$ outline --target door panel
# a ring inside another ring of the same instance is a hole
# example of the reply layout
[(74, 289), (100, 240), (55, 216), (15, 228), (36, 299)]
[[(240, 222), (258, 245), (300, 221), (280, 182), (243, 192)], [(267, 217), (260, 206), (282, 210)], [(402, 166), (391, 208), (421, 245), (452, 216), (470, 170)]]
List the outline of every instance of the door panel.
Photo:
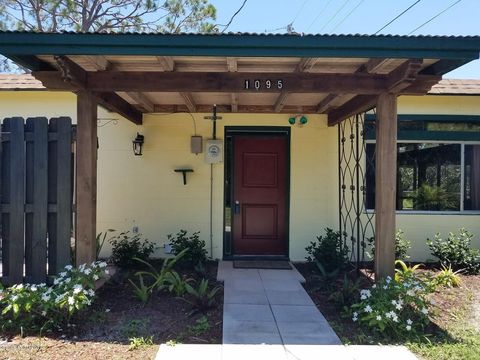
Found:
[(233, 220), (233, 247), (235, 255), (287, 255), (287, 240), (286, 236), (287, 226), (286, 198), (287, 170), (287, 152), (288, 144), (286, 136), (239, 136), (234, 137), (233, 141), (234, 153), (234, 178), (233, 201), (234, 205)]

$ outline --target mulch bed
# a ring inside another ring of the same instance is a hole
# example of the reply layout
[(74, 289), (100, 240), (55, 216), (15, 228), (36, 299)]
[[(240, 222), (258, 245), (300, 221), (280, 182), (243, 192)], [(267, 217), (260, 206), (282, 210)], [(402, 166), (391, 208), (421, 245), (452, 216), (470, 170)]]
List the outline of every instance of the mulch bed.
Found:
[[(378, 339), (362, 329), (348, 317), (342, 316), (342, 308), (329, 299), (330, 295), (341, 288), (345, 276), (355, 280), (355, 271), (350, 271), (341, 272), (327, 284), (319, 278), (318, 272), (313, 264), (303, 263), (296, 263), (295, 267), (302, 273), (306, 280), (304, 287), (315, 303), (337, 334), (344, 342), (358, 344), (372, 344)], [(474, 306), (480, 302), (480, 275), (474, 276), (461, 275), (461, 286), (454, 288), (441, 288), (431, 296), (435, 303), (433, 311), (434, 316), (430, 325), (426, 330), (427, 334), (441, 336), (452, 321), (458, 320), (459, 313), (464, 313), (465, 319), (470, 322), (471, 326), (480, 330), (480, 307)], [(371, 284), (371, 280), (364, 277), (361, 288), (366, 288)], [(432, 271), (432, 266), (427, 270), (418, 271)]]
[[(192, 307), (183, 300), (166, 293), (160, 293), (153, 295), (147, 304), (143, 305), (133, 294), (132, 287), (128, 281), (135, 271), (120, 271), (98, 291), (97, 299), (89, 310), (81, 314), (72, 321), (73, 326), (56, 333), (48, 333), (43, 336), (29, 336), (22, 338), (18, 335), (9, 337), (0, 335), (0, 358), (5, 359), (141, 359), (154, 359), (158, 347), (156, 345), (170, 341), (178, 343), (197, 343), (201, 344), (222, 343), (223, 290), (218, 293), (215, 306), (205, 314), (197, 313), (191, 315)], [(129, 351), (130, 337), (144, 337), (153, 336), (154, 346), (144, 346)], [(216, 282), (217, 262), (207, 264), (205, 277), (208, 278), (211, 286), (222, 285)], [(200, 279), (199, 275), (193, 272), (178, 271), (188, 277)], [(204, 316), (208, 319), (208, 329), (196, 322)]]

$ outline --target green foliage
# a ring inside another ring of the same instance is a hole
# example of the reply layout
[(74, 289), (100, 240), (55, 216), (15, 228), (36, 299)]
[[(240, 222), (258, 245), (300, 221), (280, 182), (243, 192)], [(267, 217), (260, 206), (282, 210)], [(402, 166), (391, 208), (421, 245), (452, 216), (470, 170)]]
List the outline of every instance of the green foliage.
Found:
[(200, 239), (199, 236), (200, 232), (195, 232), (189, 237), (186, 230), (181, 230), (175, 235), (169, 234), (167, 237), (170, 244), (171, 244), (173, 253), (178, 254), (183, 251), (187, 250), (186, 254), (182, 258), (179, 263), (192, 269), (199, 264), (204, 264), (207, 259), (207, 252), (205, 248), (205, 241)]
[(200, 336), (209, 331), (211, 327), (207, 317), (203, 316), (196, 320), (195, 325), (190, 325), (187, 327), (189, 332), (195, 336)]
[(463, 228), (459, 230), (459, 234), (449, 233), (448, 239), (443, 239), (440, 233), (436, 233), (434, 240), (427, 239), (427, 243), (433, 256), (437, 257), (442, 265), (446, 267), (451, 267), (454, 271), (461, 270), (468, 274), (480, 274), (480, 250), (471, 248), (471, 242), (473, 235)]
[(401, 260), (396, 260), (395, 263), (396, 267), (398, 264), (401, 268), (395, 268), (395, 281), (399, 282), (403, 282), (411, 279), (415, 277), (415, 271), (420, 268), (421, 264), (414, 265), (413, 267), (411, 266), (407, 266), (406, 263)]
[(355, 281), (348, 278), (345, 273), (341, 288), (334, 292), (329, 296), (328, 300), (333, 302), (341, 308), (351, 305), (359, 300), (359, 295), (358, 295), (360, 288), (362, 279), (358, 277)]
[(352, 321), (357, 322), (363, 326), (372, 330), (380, 336), (386, 336), (396, 339), (408, 338), (418, 336), (429, 322), (430, 302), (427, 296), (433, 291), (433, 287), (424, 279), (413, 272), (403, 277), (401, 281), (397, 281), (388, 277), (375, 284), (369, 289), (362, 289), (360, 292), (360, 302), (356, 303), (351, 306)]
[(209, 281), (205, 279), (202, 279), (196, 288), (189, 284), (186, 285), (187, 296), (183, 299), (193, 306), (195, 310), (199, 311), (204, 312), (209, 309), (214, 305), (216, 296), (221, 289), (220, 285), (210, 289), (209, 286)]
[(129, 320), (126, 324), (124, 324), (122, 329), (121, 331), (123, 335), (124, 336), (129, 339), (131, 338), (138, 337), (142, 337), (146, 336), (150, 322), (151, 321), (147, 318), (142, 318), (138, 319), (133, 319)]
[(187, 253), (187, 248), (179, 253), (173, 258), (165, 259), (159, 271), (152, 265), (146, 261), (138, 258), (133, 259), (145, 265), (151, 271), (140, 271), (136, 272), (135, 276), (148, 276), (152, 278), (153, 284), (149, 287), (153, 290), (154, 289), (161, 290), (165, 289), (169, 284), (165, 281), (172, 275), (169, 275), (172, 270), (173, 266)]
[(438, 272), (434, 279), (435, 283), (440, 286), (449, 287), (456, 287), (460, 286), (461, 282), (459, 275), (464, 270), (460, 270), (454, 271), (453, 270), (450, 264), (447, 268), (443, 265), (442, 264), (442, 269)]
[[(408, 252), (411, 247), (411, 242), (407, 239), (404, 238), (404, 233), (401, 229), (397, 229), (395, 236), (395, 259), (400, 260), (406, 260), (410, 258)], [(375, 254), (374, 237), (370, 237), (367, 241), (371, 247), (369, 255), (373, 260)]]
[(165, 274), (164, 282), (164, 286), (169, 292), (174, 294), (175, 296), (179, 297), (183, 296), (186, 292), (186, 284), (192, 283), (193, 279), (191, 278), (184, 278), (177, 273), (177, 272), (173, 270)]
[(153, 336), (149, 336), (145, 337), (135, 337), (129, 338), (130, 343), (129, 346), (129, 351), (135, 350), (142, 347), (153, 345)]
[(84, 264), (76, 268), (69, 265), (54, 279), (53, 287), (45, 284), (34, 285), (28, 284), (20, 284), (4, 289), (0, 289), (0, 309), (1, 313), (0, 324), (2, 330), (11, 331), (38, 331), (65, 326), (69, 321), (71, 316), (90, 306), (95, 296), (95, 281), (103, 277), (108, 273), (105, 262), (95, 262), (88, 266)]
[(142, 239), (142, 235), (138, 233), (133, 235), (128, 232), (123, 232), (118, 235), (113, 237), (109, 240), (112, 246), (112, 250), (111, 261), (116, 265), (126, 268), (131, 268), (138, 264), (133, 260), (135, 258), (146, 261), (154, 251), (154, 244), (146, 239)]
[(444, 187), (438, 186), (433, 186), (423, 183), (418, 189), (414, 195), (415, 203), (415, 209), (420, 210), (458, 210), (458, 200), (457, 195), (453, 192), (447, 191)]
[[(110, 232), (114, 232), (116, 230), (112, 229), (109, 229), (104, 232), (105, 233), (100, 232), (96, 237), (96, 258), (98, 261), (99, 256), (107, 237)], [(109, 238), (109, 242), (110, 240), (112, 238)]]
[(140, 283), (138, 285), (134, 283), (130, 278), (129, 281), (133, 287), (134, 291), (134, 295), (143, 303), (146, 304), (148, 301), (152, 290), (152, 286), (146, 286), (144, 283), (143, 277), (141, 274), (137, 275)]
[(319, 263), (326, 273), (330, 273), (335, 270), (343, 268), (348, 260), (348, 249), (342, 243), (340, 233), (329, 228), (325, 228), (326, 234), (325, 236), (318, 236), (316, 242), (311, 242), (310, 245), (305, 248), (308, 254), (306, 258), (307, 262), (312, 262)]

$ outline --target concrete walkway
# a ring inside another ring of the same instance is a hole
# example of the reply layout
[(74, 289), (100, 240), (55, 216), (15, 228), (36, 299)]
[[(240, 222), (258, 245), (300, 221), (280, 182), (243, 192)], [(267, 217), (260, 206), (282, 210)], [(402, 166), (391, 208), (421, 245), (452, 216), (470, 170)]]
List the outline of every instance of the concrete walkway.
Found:
[(347, 360), (414, 360), (418, 359), (404, 346), (343, 346), (340, 340), (301, 285), (305, 280), (297, 270), (234, 269), (232, 262), (221, 261), (219, 266), (217, 279), (224, 282), (223, 345), (190, 345), (186, 344), (171, 346), (161, 345), (155, 359), (161, 360), (180, 359), (192, 357), (198, 360), (263, 360), (267, 359), (284, 360), (320, 360), (324, 359)]

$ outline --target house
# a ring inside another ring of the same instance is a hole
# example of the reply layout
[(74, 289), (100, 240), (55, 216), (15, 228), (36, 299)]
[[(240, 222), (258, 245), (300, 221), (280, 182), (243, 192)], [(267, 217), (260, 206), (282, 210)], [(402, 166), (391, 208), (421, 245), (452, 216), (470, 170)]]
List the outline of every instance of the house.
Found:
[[(50, 91), (46, 91), (31, 76), (2, 76), (0, 117), (69, 116), (77, 122), (76, 158), (76, 219), (77, 261), (92, 260), (95, 234), (109, 228), (140, 232), (161, 246), (167, 242), (166, 235), (181, 230), (200, 231), (213, 258), (286, 258), (303, 261), (306, 246), (327, 227), (340, 228), (354, 261), (365, 259), (363, 241), (376, 234), (376, 271), (381, 277), (393, 271), (393, 239), (396, 228), (401, 228), (412, 242), (412, 259), (422, 261), (429, 257), (425, 242), (427, 237), (464, 227), (480, 236), (479, 168), (480, 126), (480, 82), (464, 80), (439, 80), (444, 73), (479, 57), (480, 37), (332, 36), (265, 35), (55, 34), (0, 32), (0, 52), (34, 71), (32, 75)], [(131, 144), (138, 134), (145, 136), (141, 156), (135, 156)], [(437, 199), (420, 200), (429, 191), (437, 191)], [(95, 148), (98, 131), (98, 161)]]

